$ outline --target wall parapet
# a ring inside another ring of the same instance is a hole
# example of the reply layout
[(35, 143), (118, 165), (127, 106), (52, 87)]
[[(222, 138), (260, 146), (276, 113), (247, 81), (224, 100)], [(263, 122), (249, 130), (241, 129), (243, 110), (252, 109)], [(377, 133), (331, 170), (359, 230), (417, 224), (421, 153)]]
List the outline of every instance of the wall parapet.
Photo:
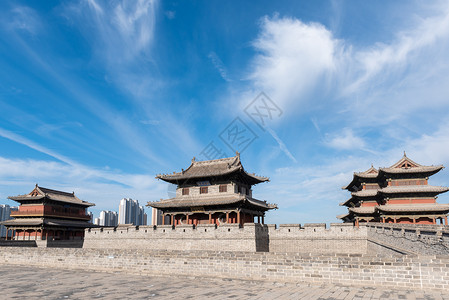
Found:
[(369, 237), (373, 242), (387, 245), (391, 248), (396, 248), (395, 250), (400, 253), (411, 254), (438, 255), (449, 255), (449, 226), (435, 225), (425, 225), (415, 226), (412, 224), (400, 224), (368, 223), (367, 225)]
[(435, 256), (403, 256), (399, 258), (386, 255), (373, 256), (360, 254), (330, 255), (321, 255), (306, 253), (261, 253), (240, 251), (232, 252), (214, 251), (142, 250), (136, 255), (135, 249), (74, 249), (52, 248), (3, 248), (0, 252), (0, 264), (11, 265), (24, 265), (51, 268), (75, 269), (102, 271), (108, 272), (117, 271), (155, 276), (184, 276), (207, 277), (284, 282), (295, 282), (329, 283), (347, 285), (398, 287), (427, 290), (432, 289), (449, 290), (449, 257)]

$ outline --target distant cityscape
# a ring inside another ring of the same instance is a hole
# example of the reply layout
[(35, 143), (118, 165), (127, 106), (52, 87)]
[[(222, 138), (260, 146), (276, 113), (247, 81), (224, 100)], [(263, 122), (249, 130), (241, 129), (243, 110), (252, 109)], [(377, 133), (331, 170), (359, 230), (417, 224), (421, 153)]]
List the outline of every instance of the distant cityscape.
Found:
[(147, 221), (148, 217), (144, 210), (144, 206), (140, 206), (138, 200), (134, 200), (130, 198), (124, 198), (120, 200), (119, 207), (119, 212), (112, 211), (106, 210), (101, 211), (99, 217), (93, 220), (93, 224), (101, 226), (109, 226), (111, 227), (116, 226), (119, 224), (130, 224), (138, 226), (139, 225), (147, 225)]
[[(0, 204), (0, 222), (12, 219), (10, 216), (11, 211), (17, 211), (18, 209), (18, 207), (17, 206), (11, 207), (10, 206), (6, 204), (2, 204), (1, 206)], [(6, 227), (4, 225), (0, 225), (0, 238), (5, 238), (7, 233)], [(11, 231), (10, 235), (10, 237), (12, 233)]]
[[(113, 227), (117, 226), (120, 224), (131, 224), (136, 226), (141, 225), (148, 225), (148, 216), (145, 212), (144, 206), (139, 205), (139, 201), (129, 198), (122, 198), (119, 203), (118, 213), (115, 211), (105, 210), (101, 211), (99, 217), (94, 218), (92, 212), (88, 211), (86, 215), (90, 216), (90, 222), (98, 226)], [(14, 219), (10, 216), (12, 211), (18, 211), (18, 206), (10, 206), (6, 204), (0, 204), (0, 222)], [(6, 226), (0, 224), (0, 238), (5, 238), (7, 234)], [(152, 214), (161, 215), (157, 211)], [(11, 238), (12, 231), (8, 233)], [(160, 215), (159, 218), (163, 218)]]

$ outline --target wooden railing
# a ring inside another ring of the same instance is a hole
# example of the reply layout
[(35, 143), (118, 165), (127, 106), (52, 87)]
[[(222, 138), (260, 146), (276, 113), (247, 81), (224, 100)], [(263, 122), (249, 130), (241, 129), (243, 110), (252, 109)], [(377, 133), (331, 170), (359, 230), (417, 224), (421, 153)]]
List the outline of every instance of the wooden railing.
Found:
[(27, 216), (56, 217), (61, 217), (76, 218), (86, 220), (90, 220), (90, 216), (85, 214), (77, 213), (66, 212), (58, 210), (46, 209), (41, 208), (37, 209), (29, 209), (21, 211), (22, 210), (16, 211), (11, 211), (10, 216), (12, 217)]

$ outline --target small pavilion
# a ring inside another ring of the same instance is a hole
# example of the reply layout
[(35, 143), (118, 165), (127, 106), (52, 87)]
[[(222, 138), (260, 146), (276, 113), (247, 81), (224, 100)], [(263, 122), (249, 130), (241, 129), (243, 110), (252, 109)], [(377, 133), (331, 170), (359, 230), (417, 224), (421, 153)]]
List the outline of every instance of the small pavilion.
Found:
[(438, 195), (448, 191), (449, 187), (433, 186), (428, 184), (429, 177), (437, 173), (445, 167), (441, 165), (435, 166), (423, 166), (409, 159), (404, 152), (404, 156), (397, 162), (389, 167), (376, 169), (372, 167), (364, 172), (354, 173), (353, 180), (343, 188), (351, 192), (351, 198), (339, 205), (348, 207), (348, 213), (338, 216), (343, 222), (352, 222), (357, 225), (361, 222), (401, 223), (416, 224), (439, 224), (448, 225), (449, 204), (438, 204), (436, 200)]
[(10, 213), (13, 219), (1, 222), (7, 229), (8, 233), (12, 231), (14, 240), (45, 240), (50, 239), (59, 240), (82, 239), (84, 236), (84, 229), (96, 226), (90, 223), (90, 217), (87, 213), (87, 208), (96, 204), (80, 200), (74, 193), (69, 193), (41, 187), (36, 184), (35, 188), (29, 194), (7, 197), (10, 199), (20, 203), (18, 210)]
[(148, 202), (147, 205), (162, 211), (163, 215), (163, 224), (169, 215), (169, 225), (177, 226), (183, 224), (212, 224), (235, 223), (239, 224), (254, 223), (256, 217), (258, 223), (264, 223), (264, 217), (267, 210), (277, 209), (277, 205), (253, 198), (252, 187), (257, 184), (270, 181), (268, 178), (246, 172), (240, 160), (240, 155), (237, 151), (236, 156), (232, 157), (205, 161), (197, 161), (193, 158), (191, 164), (187, 169), (171, 174), (160, 174), (155, 178), (177, 185), (176, 197), (155, 202)]

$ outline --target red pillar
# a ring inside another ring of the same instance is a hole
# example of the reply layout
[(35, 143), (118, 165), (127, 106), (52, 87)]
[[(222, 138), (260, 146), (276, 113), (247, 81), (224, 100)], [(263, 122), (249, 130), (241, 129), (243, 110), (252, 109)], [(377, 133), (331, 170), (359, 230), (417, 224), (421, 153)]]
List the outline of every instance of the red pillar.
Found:
[(212, 224), (212, 215), (213, 214), (209, 213), (209, 224)]
[(448, 225), (448, 220), (446, 215), (444, 218), (445, 223), (444, 221), (444, 225)]
[(237, 214), (237, 223), (240, 224), (240, 211), (238, 211)]
[(229, 212), (226, 212), (226, 223), (229, 223)]
[(173, 227), (174, 223), (174, 215), (171, 215), (171, 224)]

